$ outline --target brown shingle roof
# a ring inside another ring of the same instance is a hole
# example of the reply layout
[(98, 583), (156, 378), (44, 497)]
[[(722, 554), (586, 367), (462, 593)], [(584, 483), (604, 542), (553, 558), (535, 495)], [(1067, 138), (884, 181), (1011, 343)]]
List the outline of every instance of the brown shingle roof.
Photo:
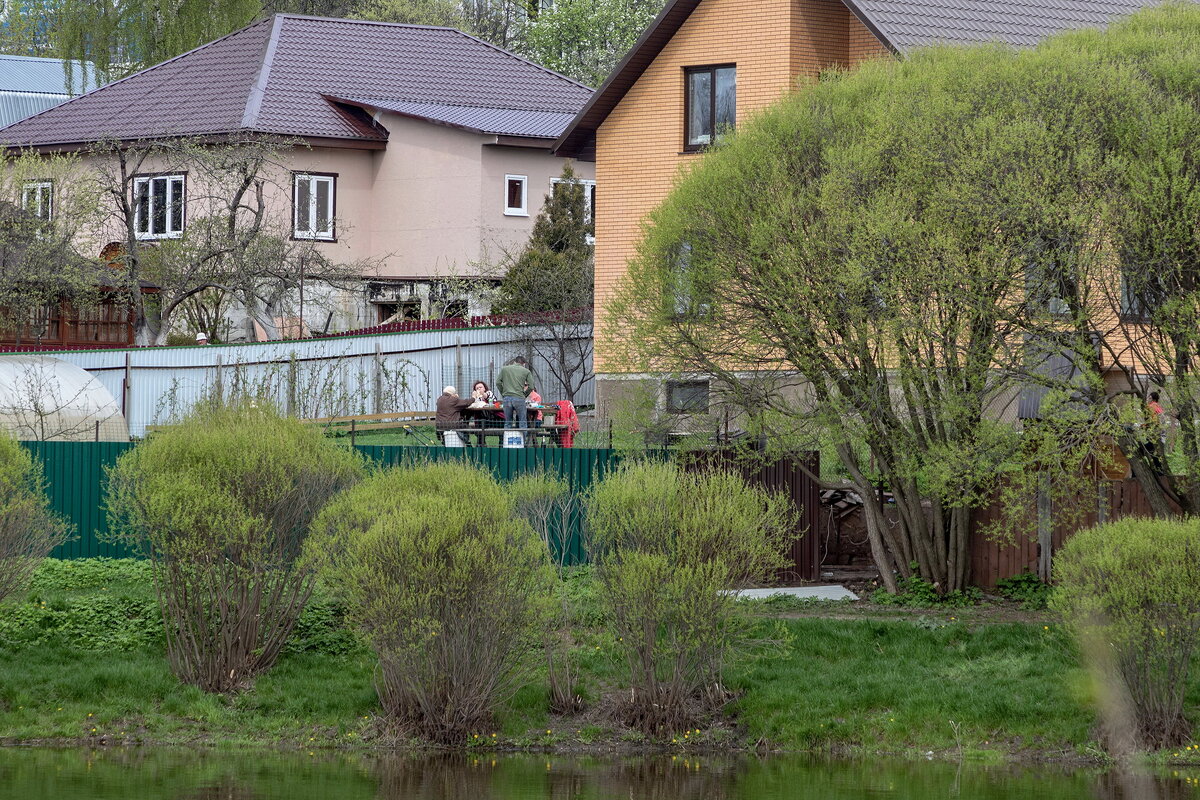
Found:
[[(284, 15), (277, 15), (1, 130), (0, 142), (9, 146), (46, 146), (84, 143), (110, 137), (123, 140), (250, 131), (304, 137), (367, 141), (385, 141), (387, 133), (358, 108), (336, 102), (335, 97), (365, 97), (418, 104), (448, 105), (531, 112), (530, 121), (544, 127), (544, 112), (574, 115), (591, 94), (590, 88), (454, 29)], [(565, 120), (558, 130), (541, 134), (553, 139), (565, 126)]]

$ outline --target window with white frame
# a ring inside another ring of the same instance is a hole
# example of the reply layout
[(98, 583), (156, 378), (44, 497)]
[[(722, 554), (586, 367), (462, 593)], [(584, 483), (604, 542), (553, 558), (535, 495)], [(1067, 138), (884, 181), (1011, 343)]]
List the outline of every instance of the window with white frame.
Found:
[(336, 238), (334, 225), (336, 205), (336, 176), (331, 174), (294, 173), (294, 236), (298, 239), (309, 239), (332, 240)]
[(185, 222), (185, 176), (181, 174), (167, 175), (135, 176), (134, 181), (134, 219), (136, 236), (140, 239), (154, 239), (178, 237), (183, 233)]
[(44, 220), (50, 220), (53, 215), (53, 183), (49, 181), (31, 181), (24, 184), (22, 194), (22, 209)]
[(505, 215), (516, 216), (528, 216), (527, 203), (527, 176), (521, 175), (505, 175)]

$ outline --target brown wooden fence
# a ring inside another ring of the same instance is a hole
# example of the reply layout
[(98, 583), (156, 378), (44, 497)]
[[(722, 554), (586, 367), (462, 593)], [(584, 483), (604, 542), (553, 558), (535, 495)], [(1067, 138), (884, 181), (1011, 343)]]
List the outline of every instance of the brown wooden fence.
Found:
[(985, 589), (994, 589), (997, 581), (1030, 572), (1047, 580), (1051, 577), (1049, 567), (1053, 555), (1072, 534), (1102, 522), (1137, 516), (1153, 516), (1149, 503), (1137, 481), (1133, 479), (1119, 480), (1097, 480), (1096, 485), (1096, 501), (1091, 510), (1082, 515), (1072, 514), (1070, 522), (1057, 521), (1053, 508), (1047, 503), (1032, 513), (1028, 530), (1021, 532), (1012, 543), (1000, 543), (987, 537), (986, 528), (999, 514), (998, 502), (977, 511), (972, 518), (971, 551), (972, 557), (971, 582)]

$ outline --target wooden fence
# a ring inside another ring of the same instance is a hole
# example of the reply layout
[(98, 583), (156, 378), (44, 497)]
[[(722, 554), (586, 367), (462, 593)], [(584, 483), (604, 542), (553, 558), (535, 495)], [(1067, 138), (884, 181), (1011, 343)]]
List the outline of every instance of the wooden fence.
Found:
[(994, 589), (998, 581), (1028, 572), (1050, 579), (1050, 564), (1054, 553), (1076, 532), (1103, 522), (1130, 517), (1153, 517), (1149, 502), (1135, 479), (1096, 481), (1096, 501), (1083, 515), (1073, 514), (1068, 522), (1056, 518), (1055, 509), (1043, 499), (1039, 503), (1039, 508), (1032, 510), (1030, 529), (1018, 535), (1011, 543), (997, 542), (986, 535), (987, 526), (997, 518), (999, 511), (997, 502), (976, 512), (972, 518), (971, 551), (971, 583), (986, 589)]
[[(104, 506), (106, 469), (135, 444), (120, 442), (22, 442), (43, 463), (51, 506), (67, 519), (76, 537), (51, 553), (57, 558), (126, 557), (132, 554), (124, 546), (107, 541), (108, 526)], [(556, 472), (566, 479), (575, 493), (581, 493), (619, 463), (622, 456), (614, 450), (575, 448), (458, 448), (361, 445), (355, 448), (378, 463), (389, 465), (453, 459), (467, 460), (491, 471), (499, 481), (539, 470)], [(750, 481), (789, 495), (800, 511), (801, 521), (797, 527), (791, 551), (791, 563), (780, 577), (787, 579), (816, 579), (819, 562), (814, 523), (820, 511), (816, 486), (793, 461), (738, 468)], [(566, 563), (583, 563), (587, 559), (582, 518), (577, 516), (562, 542)], [(737, 462), (722, 454), (704, 455), (706, 461), (726, 467), (737, 467)], [(815, 473), (815, 453), (808, 467)]]

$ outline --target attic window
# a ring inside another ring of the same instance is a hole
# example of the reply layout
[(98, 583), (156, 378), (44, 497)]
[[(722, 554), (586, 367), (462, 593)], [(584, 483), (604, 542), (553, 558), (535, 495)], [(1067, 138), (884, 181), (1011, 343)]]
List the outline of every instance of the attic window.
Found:
[(511, 216), (529, 216), (527, 208), (527, 175), (505, 175), (505, 207), (504, 214)]
[(53, 212), (53, 183), (49, 181), (33, 181), (24, 183), (22, 194), (22, 209), (43, 220), (52, 220)]
[(736, 66), (731, 64), (712, 66), (685, 68), (686, 97), (685, 102), (685, 151), (701, 150), (719, 140), (724, 131), (733, 129), (736, 121)]
[(185, 202), (185, 175), (167, 175), (136, 176), (133, 183), (134, 201), (135, 232), (138, 239), (174, 238), (182, 235), (184, 228)]

